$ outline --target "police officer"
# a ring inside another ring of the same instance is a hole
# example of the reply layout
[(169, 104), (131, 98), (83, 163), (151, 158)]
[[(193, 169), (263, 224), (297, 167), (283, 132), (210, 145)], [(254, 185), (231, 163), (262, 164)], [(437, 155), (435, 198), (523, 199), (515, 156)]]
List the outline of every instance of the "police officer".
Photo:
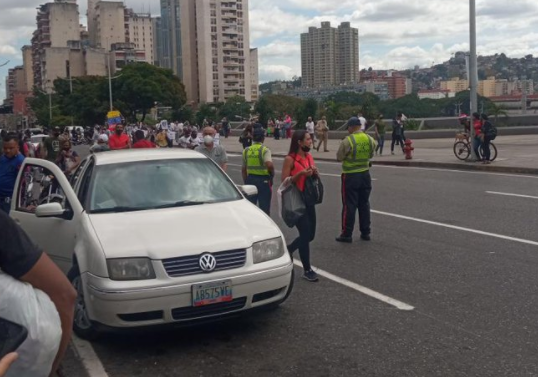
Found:
[(266, 214), (270, 214), (272, 191), (272, 184), (274, 173), (274, 166), (272, 161), (271, 152), (263, 143), (265, 138), (265, 132), (261, 126), (254, 127), (253, 136), (253, 144), (243, 150), (243, 160), (242, 171), (243, 181), (247, 184), (256, 186), (258, 190), (258, 195), (249, 199), (253, 203), (258, 205)]
[(345, 138), (341, 143), (337, 155), (337, 160), (342, 162), (342, 176), (341, 180), (342, 200), (343, 205), (342, 214), (342, 230), (340, 236), (335, 239), (339, 242), (351, 243), (354, 228), (356, 212), (358, 209), (361, 237), (362, 241), (370, 241), (370, 206), (369, 199), (372, 188), (370, 175), (369, 171), (370, 167), (370, 159), (373, 157), (376, 145), (375, 140), (361, 130), (361, 121), (356, 117), (351, 117), (348, 122), (348, 131), (350, 135)]

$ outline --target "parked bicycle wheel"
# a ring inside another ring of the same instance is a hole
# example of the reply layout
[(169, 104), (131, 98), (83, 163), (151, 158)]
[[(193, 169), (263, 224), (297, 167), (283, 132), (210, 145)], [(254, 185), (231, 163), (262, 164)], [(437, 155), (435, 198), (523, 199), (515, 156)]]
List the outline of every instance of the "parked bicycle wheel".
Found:
[[(494, 143), (490, 142), (490, 162), (495, 161), (498, 155), (497, 147), (496, 147)], [(481, 146), (480, 149), (480, 154), (481, 159), (483, 159), (484, 153), (483, 146)]]
[(454, 143), (454, 149), (453, 147), (454, 155), (460, 160), (465, 160), (469, 157), (471, 152), (470, 147), (467, 143), (461, 141)]

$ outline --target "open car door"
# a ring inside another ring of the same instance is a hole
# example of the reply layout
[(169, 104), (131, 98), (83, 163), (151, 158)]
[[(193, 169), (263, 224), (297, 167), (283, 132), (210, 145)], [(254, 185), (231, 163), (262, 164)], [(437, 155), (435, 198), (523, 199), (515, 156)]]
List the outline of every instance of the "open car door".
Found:
[(72, 264), (72, 258), (74, 250), (77, 229), (83, 209), (75, 193), (65, 175), (54, 163), (39, 159), (29, 158), (25, 159), (18, 176), (11, 204), (10, 216), (17, 222), (30, 237), (32, 241), (45, 251), (58, 265), (65, 272), (69, 271)]

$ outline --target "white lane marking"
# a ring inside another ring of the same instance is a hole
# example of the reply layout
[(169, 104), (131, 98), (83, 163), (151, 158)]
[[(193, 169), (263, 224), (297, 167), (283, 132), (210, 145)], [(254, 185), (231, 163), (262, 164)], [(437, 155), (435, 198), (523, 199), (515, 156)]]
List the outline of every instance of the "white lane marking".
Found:
[(377, 214), (407, 220), (413, 221), (430, 225), (438, 226), (461, 231), (482, 235), (501, 239), (530, 245), (534, 246), (538, 246), (538, 242), (529, 240), (512, 237), (493, 233), (478, 230), (470, 228), (461, 227), (443, 223), (426, 220), (412, 217), (406, 216), (385, 212), (375, 210), (371, 210), (371, 212)]
[[(415, 309), (413, 306), (409, 305), (398, 300), (392, 298), (348, 280), (337, 276), (326, 271), (320, 269), (316, 267), (312, 266), (312, 269), (316, 271), (317, 274), (335, 282), (357, 291), (375, 299), (395, 307), (400, 310), (407, 311), (411, 311)], [(300, 267), (303, 267), (301, 262), (297, 260), (294, 260), (294, 264)]]
[(534, 199), (538, 199), (538, 197), (536, 196), (523, 195), (517, 194), (507, 193), (488, 191), (486, 191), (487, 194), (498, 195), (515, 197), (524, 198)]
[[(339, 178), (342, 176), (339, 174), (334, 174), (324, 173), (320, 173), (321, 176), (335, 177)], [(242, 167), (242, 165), (236, 164), (232, 164), (228, 163), (227, 165), (229, 166), (238, 167)], [(375, 178), (372, 178), (373, 181), (377, 181), (379, 179)], [(277, 170), (274, 171), (277, 173), (281, 173), (281, 171)], [(239, 170), (231, 169), (234, 171), (238, 171)]]
[(87, 341), (79, 338), (73, 333), (72, 339), (72, 343), (74, 347), (77, 354), (89, 375), (92, 377), (108, 377), (104, 367), (94, 350), (91, 344)]
[(510, 177), (523, 178), (538, 179), (538, 176), (523, 175), (515, 174), (496, 173), (476, 171), (471, 171), (450, 169), (436, 168), (412, 167), (406, 166), (384, 165), (374, 165), (375, 168), (398, 169), (413, 170), (423, 170), (428, 171), (447, 172), (469, 174), (490, 175), (497, 176)]

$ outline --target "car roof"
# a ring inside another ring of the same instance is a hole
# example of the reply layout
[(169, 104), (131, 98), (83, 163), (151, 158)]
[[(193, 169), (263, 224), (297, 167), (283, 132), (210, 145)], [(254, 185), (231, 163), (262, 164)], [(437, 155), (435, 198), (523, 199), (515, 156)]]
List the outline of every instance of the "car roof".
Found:
[(102, 152), (94, 154), (96, 165), (103, 165), (127, 163), (131, 162), (174, 159), (205, 159), (206, 157), (200, 153), (186, 149), (164, 149), (155, 148), (151, 149), (136, 149)]

